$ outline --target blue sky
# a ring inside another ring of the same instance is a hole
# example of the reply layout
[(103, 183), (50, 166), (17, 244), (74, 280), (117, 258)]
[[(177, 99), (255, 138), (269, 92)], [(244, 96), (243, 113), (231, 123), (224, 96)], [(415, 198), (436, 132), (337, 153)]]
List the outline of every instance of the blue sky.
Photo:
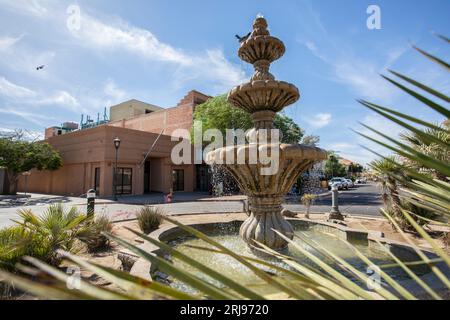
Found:
[[(301, 100), (284, 111), (309, 133), (321, 136), (321, 147), (338, 151), (344, 157), (364, 164), (374, 157), (359, 144), (381, 150), (351, 132), (350, 128), (358, 129), (360, 120), (396, 137), (400, 130), (356, 103), (355, 99), (362, 98), (436, 122), (442, 119), (378, 77), (388, 67), (416, 78), (437, 89), (450, 93), (450, 83), (446, 73), (410, 48), (411, 42), (441, 57), (449, 57), (449, 46), (432, 35), (432, 30), (450, 37), (450, 2), (446, 0), (411, 1), (401, 0), (391, 1), (367, 0), (227, 1), (200, 0), (192, 1), (113, 1), (109, 0), (77, 1), (0, 0), (0, 130), (27, 129), (32, 134), (42, 134), (45, 127), (68, 121), (80, 121), (81, 112), (95, 117), (104, 107), (132, 98), (141, 100), (164, 107), (174, 106), (189, 90), (195, 89), (210, 95), (223, 93), (249, 78), (253, 71), (251, 66), (239, 60), (236, 54), (238, 47), (234, 34), (246, 34), (258, 12), (267, 18), (272, 35), (282, 38), (287, 48), (285, 56), (273, 64), (271, 69), (276, 78), (291, 82), (298, 86), (302, 95)], [(381, 9), (381, 30), (370, 30), (366, 27), (367, 7), (376, 3)], [(67, 25), (68, 17), (67, 7), (78, 4), (81, 13), (80, 28), (72, 31)], [(36, 66), (46, 64), (44, 69), (36, 72)]]

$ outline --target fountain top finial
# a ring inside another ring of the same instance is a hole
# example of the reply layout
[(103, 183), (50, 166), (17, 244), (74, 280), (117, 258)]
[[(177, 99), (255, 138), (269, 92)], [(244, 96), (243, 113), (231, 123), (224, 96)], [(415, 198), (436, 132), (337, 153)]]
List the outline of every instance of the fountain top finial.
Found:
[(268, 26), (266, 19), (263, 17), (258, 15), (254, 21), (253, 24), (253, 29), (252, 36), (259, 36), (270, 35), (269, 31), (267, 30)]

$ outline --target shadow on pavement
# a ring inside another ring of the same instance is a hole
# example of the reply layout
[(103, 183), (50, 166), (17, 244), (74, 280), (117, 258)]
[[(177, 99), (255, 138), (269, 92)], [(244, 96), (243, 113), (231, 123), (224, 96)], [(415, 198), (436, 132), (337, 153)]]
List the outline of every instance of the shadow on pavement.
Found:
[(63, 196), (48, 196), (50, 197), (28, 198), (22, 198), (24, 197), (16, 198), (8, 198), (0, 200), (0, 208), (10, 208), (27, 206), (31, 206), (48, 205), (56, 203), (66, 203), (70, 202), (70, 198)]

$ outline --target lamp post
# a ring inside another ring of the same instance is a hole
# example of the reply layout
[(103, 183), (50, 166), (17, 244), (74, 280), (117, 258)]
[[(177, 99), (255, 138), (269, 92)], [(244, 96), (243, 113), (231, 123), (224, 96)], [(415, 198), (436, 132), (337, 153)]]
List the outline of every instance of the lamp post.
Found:
[(114, 201), (117, 201), (117, 189), (116, 191), (117, 183), (117, 174), (118, 156), (118, 151), (120, 146), (121, 140), (117, 137), (116, 137), (113, 142), (114, 142), (115, 152), (115, 163), (114, 170), (113, 185), (113, 189)]

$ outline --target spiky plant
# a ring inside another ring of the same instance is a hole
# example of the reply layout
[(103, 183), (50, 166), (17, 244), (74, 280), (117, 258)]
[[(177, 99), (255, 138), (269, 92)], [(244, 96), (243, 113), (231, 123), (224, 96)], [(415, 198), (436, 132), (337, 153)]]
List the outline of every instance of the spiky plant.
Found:
[(139, 212), (136, 217), (138, 222), (139, 227), (141, 231), (147, 234), (157, 229), (160, 225), (162, 221), (164, 214), (163, 210), (157, 207), (145, 206)]
[(91, 218), (88, 218), (85, 222), (85, 224), (81, 230), (77, 234), (77, 238), (86, 244), (89, 251), (95, 251), (108, 249), (110, 246), (110, 242), (109, 238), (104, 235), (105, 232), (111, 233), (113, 229), (113, 224), (109, 217), (105, 215), (95, 215)]
[(41, 237), (47, 241), (53, 253), (51, 257), (50, 256), (51, 263), (57, 265), (59, 261), (59, 258), (56, 252), (60, 249), (70, 252), (73, 250), (74, 243), (80, 232), (84, 230), (86, 217), (79, 213), (77, 209), (73, 207), (68, 210), (61, 204), (51, 204), (48, 208), (42, 215), (36, 215), (29, 209), (23, 209), (18, 211), (18, 214), (22, 221), (15, 220), (14, 222), (34, 237)]
[(310, 217), (310, 207), (312, 206), (314, 202), (317, 197), (317, 195), (313, 194), (304, 194), (301, 198), (301, 202), (305, 207), (306, 209), (305, 218), (309, 219)]
[(400, 224), (403, 230), (406, 226), (404, 224), (404, 219), (402, 219), (403, 215), (401, 211), (402, 206), (400, 198), (398, 193), (399, 191), (399, 186), (396, 177), (402, 174), (402, 170), (401, 167), (395, 164), (396, 158), (392, 156), (383, 159), (375, 160), (368, 165), (372, 168), (376, 175), (379, 186), (381, 190), (381, 194), (383, 202), (385, 207)]

